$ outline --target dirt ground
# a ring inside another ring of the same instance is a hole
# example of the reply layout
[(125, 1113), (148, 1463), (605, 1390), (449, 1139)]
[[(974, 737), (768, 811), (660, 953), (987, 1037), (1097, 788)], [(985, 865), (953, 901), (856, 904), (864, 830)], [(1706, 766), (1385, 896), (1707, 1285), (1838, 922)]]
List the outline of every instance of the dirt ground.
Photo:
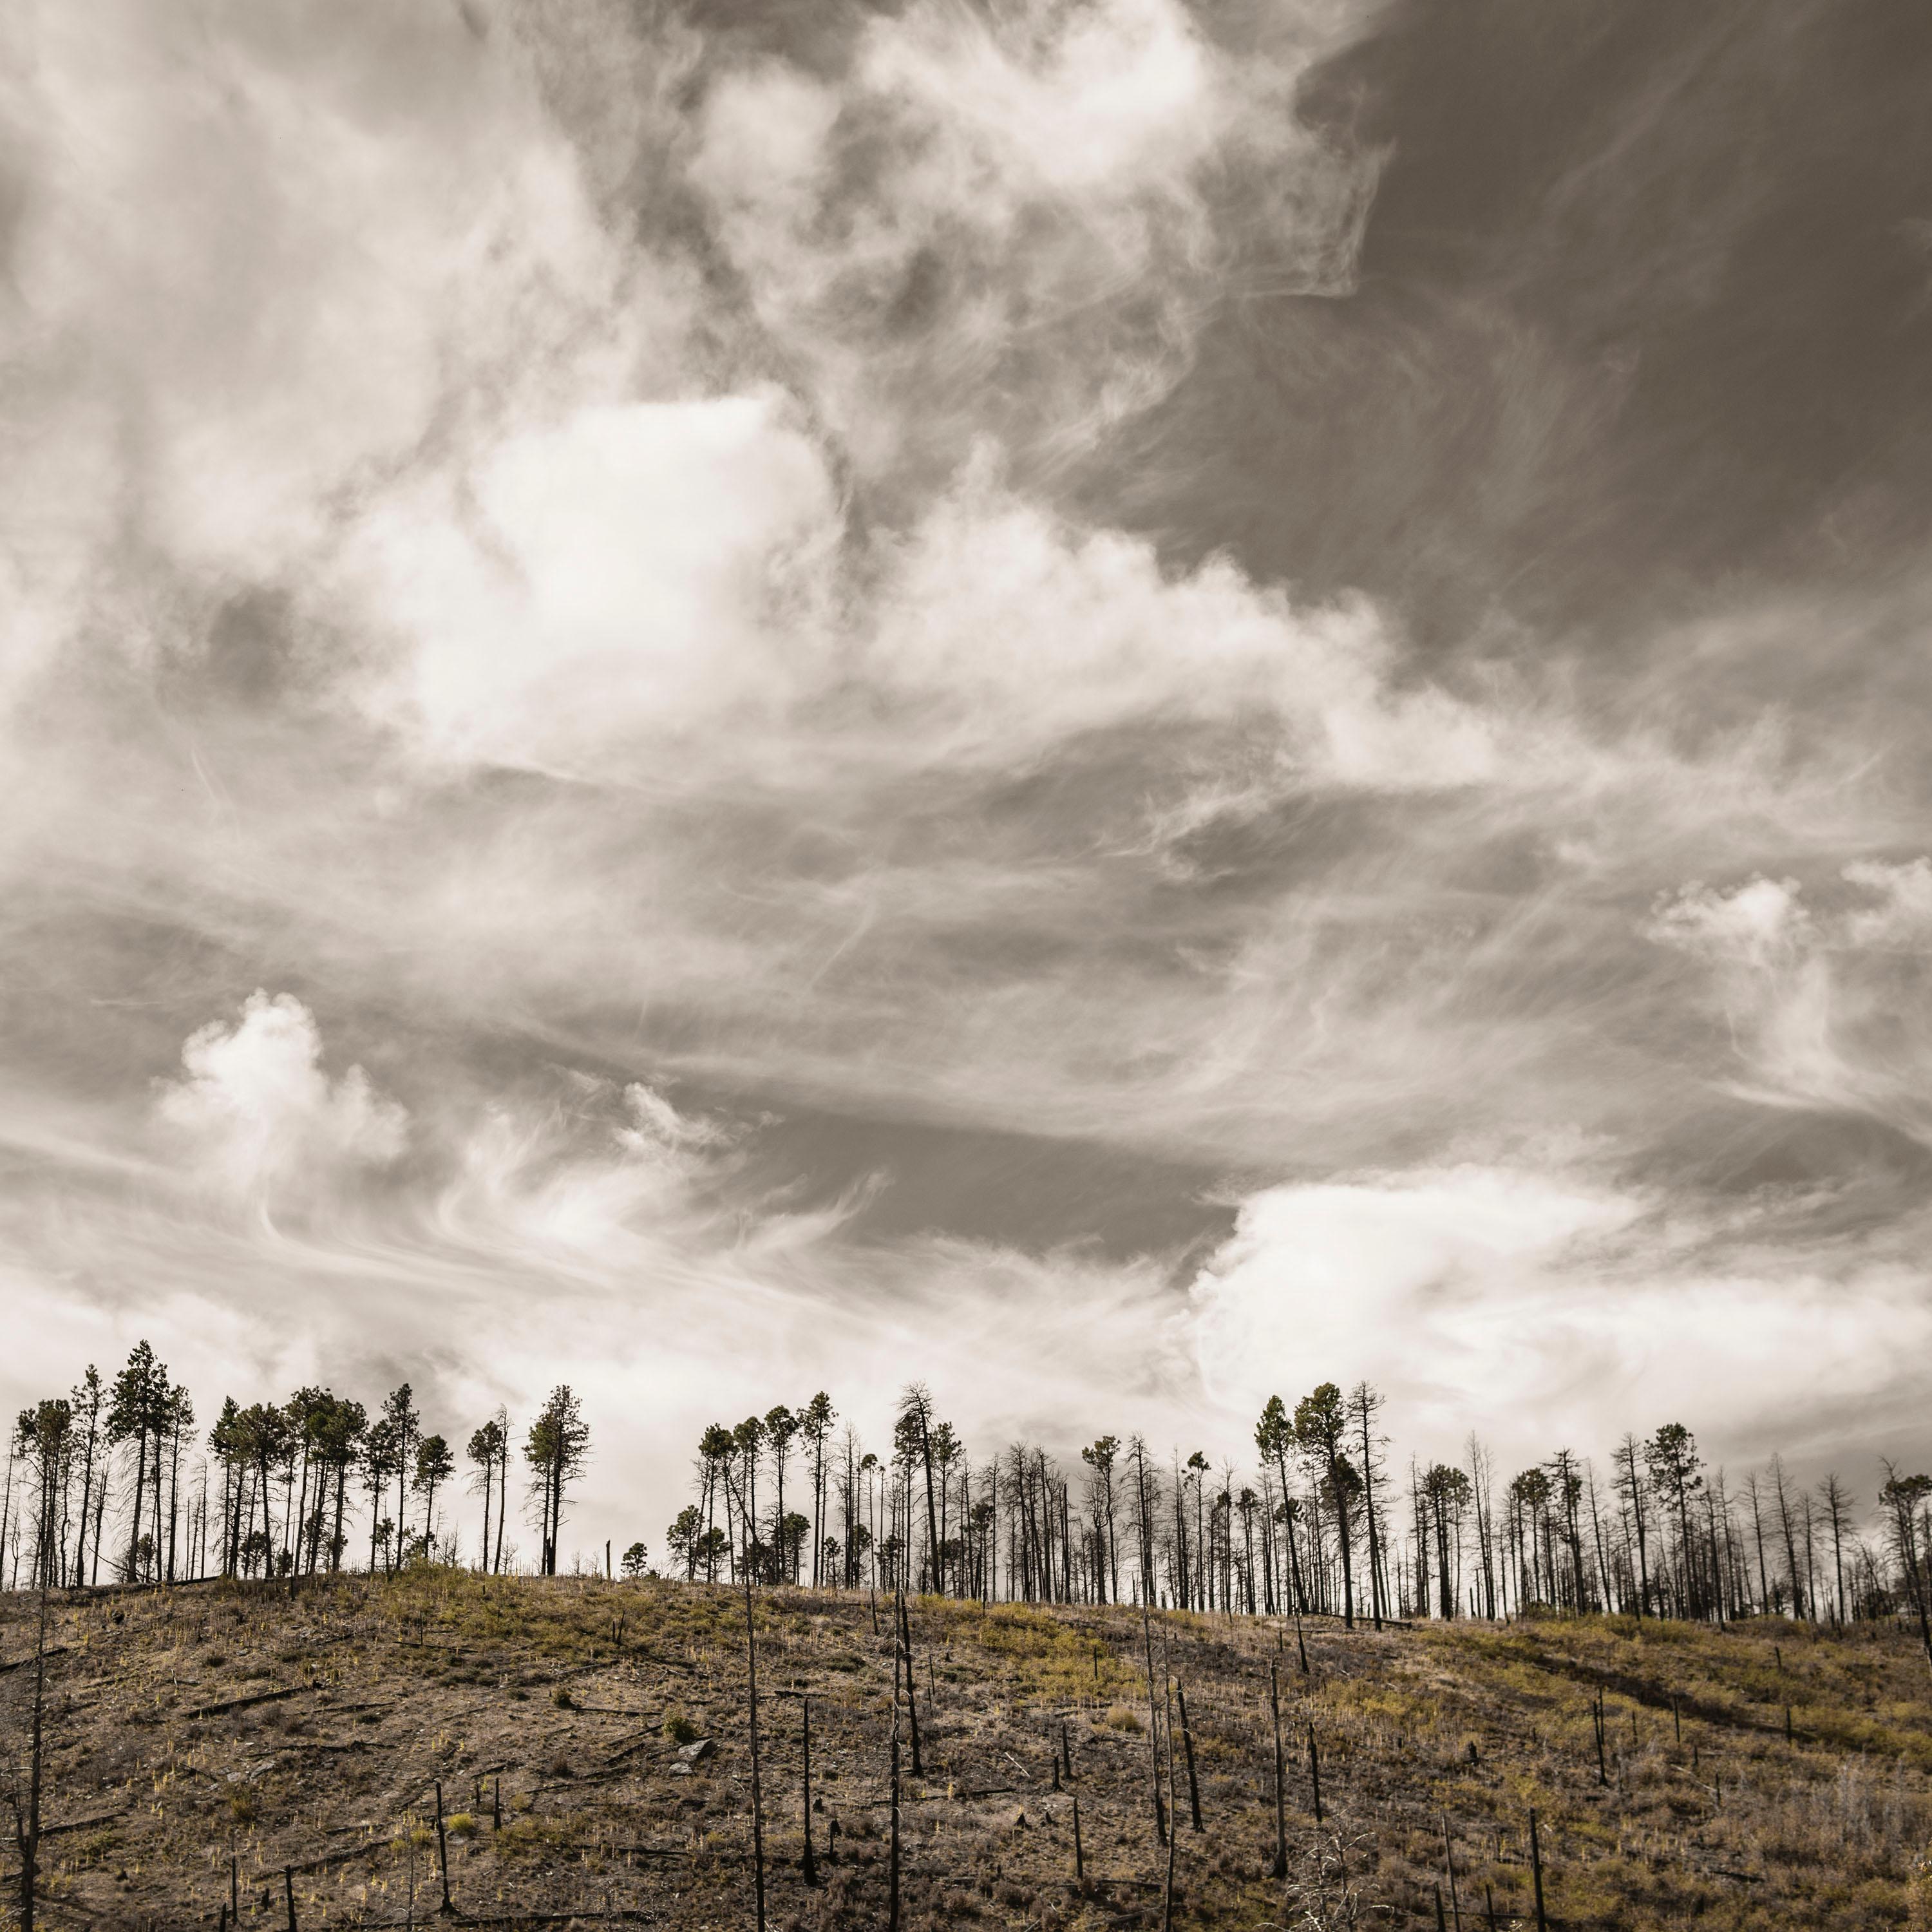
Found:
[[(961, 1605), (923, 1599), (910, 1606), (920, 1747), (902, 1723), (902, 1925), (1100, 1928), (1160, 1924), (1170, 1854), (1157, 1832), (1146, 1656), (1186, 1696), (1186, 1732), (1174, 1708), (1172, 1923), (1189, 1927), (1436, 1926), (1479, 1928), (1535, 1924), (1528, 1823), (1534, 1810), (1547, 1924), (1557, 1928), (1932, 1927), (1932, 1678), (1910, 1634), (1888, 1628), (1832, 1639), (1778, 1622), (1728, 1631), (1600, 1619), (1370, 1631), (1249, 1619), (1106, 1610)], [(517, 1925), (627, 1920), (696, 1928), (755, 1924), (743, 1600), (723, 1588), (417, 1572), (399, 1578), (113, 1592), (56, 1603), (49, 1672), (44, 1924), (156, 1928), (215, 1924), (231, 1894), (244, 1926), (427, 1924), (449, 1898), (456, 1922)], [(757, 1599), (766, 1922), (775, 1929), (887, 1925), (893, 1660), (888, 1605), (786, 1589)], [(34, 1600), (0, 1598), (0, 1712), (10, 1766), (24, 1756)], [(1270, 1672), (1279, 1686), (1287, 1877), (1273, 1876), (1276, 1830)], [(803, 1729), (809, 1699), (811, 1810), (805, 1805)], [(817, 1873), (802, 1871), (808, 1816)]]

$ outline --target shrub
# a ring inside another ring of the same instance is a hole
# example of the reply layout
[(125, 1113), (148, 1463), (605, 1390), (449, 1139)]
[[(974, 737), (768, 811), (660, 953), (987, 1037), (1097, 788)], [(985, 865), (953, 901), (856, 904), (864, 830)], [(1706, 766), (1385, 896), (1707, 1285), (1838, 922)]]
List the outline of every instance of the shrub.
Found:
[(1108, 1726), (1120, 1731), (1138, 1733), (1144, 1730), (1143, 1722), (1138, 1712), (1128, 1706), (1117, 1703), (1111, 1706), (1106, 1714), (1103, 1721)]
[(469, 1812), (459, 1812), (448, 1817), (446, 1821), (446, 1828), (449, 1835), (459, 1840), (466, 1840), (475, 1834), (478, 1828), (476, 1819)]
[(565, 1709), (574, 1708), (574, 1700), (568, 1686), (559, 1685), (552, 1692), (552, 1702), (556, 1708)]
[(662, 1733), (667, 1739), (680, 1746), (695, 1742), (700, 1734), (698, 1726), (682, 1711), (674, 1711), (663, 1720)]

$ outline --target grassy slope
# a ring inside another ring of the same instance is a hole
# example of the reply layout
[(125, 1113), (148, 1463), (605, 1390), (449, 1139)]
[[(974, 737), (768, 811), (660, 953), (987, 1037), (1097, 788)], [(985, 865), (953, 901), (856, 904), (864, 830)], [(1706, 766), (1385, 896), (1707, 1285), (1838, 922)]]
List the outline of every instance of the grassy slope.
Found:
[[(421, 1574), (387, 1585), (346, 1579), (288, 1597), (255, 1587), (121, 1594), (62, 1606), (52, 1672), (49, 1820), (80, 1822), (46, 1844), (61, 1925), (213, 1923), (233, 1833), (245, 1920), (283, 1924), (281, 1868), (292, 1863), (302, 1926), (404, 1921), (412, 1863), (419, 1918), (440, 1898), (428, 1786), (443, 1780), (456, 1904), (475, 1916), (627, 1909), (680, 1928), (751, 1924), (741, 1600), (720, 1590)], [(1526, 1820), (1538, 1811), (1550, 1922), (1567, 1927), (1932, 1926), (1932, 1676), (1903, 1633), (1820, 1640), (1784, 1624), (1735, 1632), (1599, 1621), (1355, 1634), (1310, 1626), (1304, 1676), (1292, 1634), (1258, 1622), (1174, 1615), (1154, 1618), (1153, 1640), (1186, 1683), (1206, 1829), (1193, 1833), (1181, 1768), (1175, 1922), (1185, 1925), (1434, 1924), (1446, 1819), (1464, 1924), (1529, 1922)], [(1130, 1612), (971, 1608), (927, 1602), (914, 1610), (926, 1776), (906, 1780), (906, 1924), (1078, 1926), (1158, 1922), (1163, 1858), (1153, 1837), (1142, 1627)], [(758, 1601), (772, 1926), (884, 1925), (890, 1654), (863, 1600), (782, 1592)], [(816, 1890), (800, 1880), (799, 1715), (798, 1689), (812, 1692), (820, 1858), (835, 1822), (837, 1847)], [(1270, 1662), (1280, 1669), (1288, 1754), (1289, 1884), (1274, 1882)], [(0, 1662), (20, 1658), (31, 1639), (30, 1599), (0, 1599)], [(29, 1669), (0, 1676), (9, 1759), (16, 1755)], [(681, 1716), (716, 1748), (687, 1776), (664, 1727)], [(1305, 1739), (1311, 1722), (1322, 1753), (1326, 1826), (1312, 1820)], [(1078, 1795), (1089, 1886), (1071, 1884), (1072, 1795)], [(1604, 1688), (1609, 1783), (1600, 1783), (1589, 1708)], [(1076, 1778), (1056, 1795), (1050, 1762), (1064, 1721)], [(492, 1828), (488, 1794), (500, 1782), (503, 1827)]]

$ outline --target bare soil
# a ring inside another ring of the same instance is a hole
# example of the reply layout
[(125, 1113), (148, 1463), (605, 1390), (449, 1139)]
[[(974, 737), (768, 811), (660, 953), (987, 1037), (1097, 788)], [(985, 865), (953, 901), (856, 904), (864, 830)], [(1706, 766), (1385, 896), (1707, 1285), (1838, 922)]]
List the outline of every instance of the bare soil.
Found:
[[(902, 1724), (902, 1925), (911, 1928), (1160, 1925), (1169, 1858), (1156, 1831), (1146, 1656), (1184, 1689), (1189, 1726), (1174, 1768), (1172, 1924), (1185, 1927), (1422, 1926), (1478, 1928), (1535, 1924), (1528, 1822), (1536, 1810), (1547, 1924), (1555, 1928), (1932, 1926), (1932, 1678), (1911, 1636), (1888, 1628), (1833, 1638), (1773, 1621), (1730, 1630), (1601, 1619), (1358, 1631), (1241, 1618), (1106, 1609), (963, 1606), (926, 1598), (910, 1606), (920, 1762)], [(57, 1603), (49, 1674), (44, 1924), (124, 1928), (213, 1926), (232, 1891), (244, 1926), (307, 1928), (426, 1924), (441, 1916), (446, 1868), (453, 1922), (512, 1926), (627, 1920), (696, 1928), (754, 1924), (743, 1600), (724, 1588), (415, 1572), (404, 1576), (101, 1593)], [(888, 1918), (893, 1660), (887, 1606), (848, 1594), (773, 1590), (757, 1598), (767, 1922), (773, 1928), (884, 1928)], [(24, 1757), (34, 1600), (0, 1597), (0, 1712), (10, 1766)], [(1276, 1879), (1272, 1672), (1280, 1689), (1288, 1877)], [(805, 1809), (802, 1730), (808, 1694), (812, 1736), (812, 1809)], [(1185, 1744), (1191, 1744), (1202, 1828), (1195, 1829)], [(818, 1882), (802, 1871), (808, 1814)], [(1315, 1819), (1312, 1732), (1324, 1814)]]

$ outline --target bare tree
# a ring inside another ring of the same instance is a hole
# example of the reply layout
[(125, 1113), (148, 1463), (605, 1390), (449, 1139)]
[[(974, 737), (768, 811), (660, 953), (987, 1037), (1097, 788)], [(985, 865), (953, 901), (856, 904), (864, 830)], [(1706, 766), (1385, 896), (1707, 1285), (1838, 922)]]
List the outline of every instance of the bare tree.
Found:
[(1922, 1644), (1929, 1663), (1932, 1663), (1932, 1608), (1928, 1608), (1928, 1586), (1920, 1552), (1916, 1514), (1932, 1493), (1932, 1478), (1922, 1474), (1901, 1477), (1889, 1460), (1884, 1462), (1886, 1479), (1880, 1491), (1880, 1499), (1888, 1510), (1894, 1547), (1920, 1628)]
[(46, 1665), (50, 1593), (59, 1558), (60, 1520), (74, 1437), (73, 1407), (64, 1398), (44, 1401), (19, 1416), (11, 1446), (37, 1486), (34, 1574), (38, 1593), (26, 1793), (14, 1786), (9, 1790), (20, 1870), (18, 1917), (19, 1932), (35, 1932), (44, 1760)]
[(1637, 1615), (1640, 1619), (1649, 1608), (1649, 1583), (1647, 1526), (1645, 1510), (1646, 1484), (1638, 1468), (1640, 1447), (1634, 1435), (1627, 1431), (1616, 1450), (1617, 1469), (1616, 1490), (1630, 1510), (1634, 1526), (1638, 1572)]
[(1819, 1486), (1819, 1498), (1824, 1508), (1832, 1535), (1835, 1593), (1835, 1621), (1842, 1624), (1846, 1616), (1843, 1544), (1844, 1525), (1855, 1500), (1846, 1492), (1835, 1473), (1828, 1473)]
[(1349, 1416), (1356, 1429), (1360, 1450), (1364, 1514), (1370, 1562), (1371, 1605), (1374, 1628), (1382, 1628), (1384, 1612), (1381, 1544), (1374, 1486), (1378, 1470), (1376, 1449), (1380, 1439), (1374, 1432), (1375, 1418), (1386, 1400), (1364, 1380), (1358, 1383), (1349, 1399)]
[(1773, 1488), (1786, 1558), (1786, 1574), (1791, 1593), (1791, 1611), (1795, 1618), (1803, 1618), (1806, 1614), (1806, 1594), (1800, 1571), (1792, 1516), (1791, 1499), (1780, 1456), (1774, 1454), (1770, 1465)]

